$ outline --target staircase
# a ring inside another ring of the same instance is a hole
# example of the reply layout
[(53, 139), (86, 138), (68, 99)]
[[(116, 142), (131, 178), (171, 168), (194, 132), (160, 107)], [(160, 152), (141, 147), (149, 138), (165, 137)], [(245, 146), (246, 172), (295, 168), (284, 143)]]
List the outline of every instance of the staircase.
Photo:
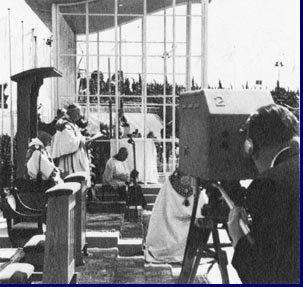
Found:
[[(104, 194), (101, 190), (101, 184), (96, 184), (95, 189), (96, 196), (98, 200), (95, 200), (88, 202), (87, 211), (90, 213), (125, 213), (125, 201), (120, 201), (118, 193), (111, 193), (105, 192)], [(157, 195), (162, 185), (163, 184), (150, 184), (148, 185), (141, 185), (145, 198), (147, 202), (147, 210), (152, 211)]]
[(141, 186), (147, 202), (147, 211), (138, 206), (138, 211), (139, 217), (137, 221), (126, 221), (124, 218), (125, 202), (119, 200), (118, 194), (101, 194), (101, 186), (96, 186), (96, 194), (97, 200), (88, 203), (86, 238), (87, 238), (89, 256), (85, 260), (85, 264), (77, 268), (79, 273), (78, 282), (81, 283), (142, 283), (172, 283), (176, 282), (172, 266), (168, 264), (146, 264), (144, 256), (144, 239), (146, 234), (148, 222), (158, 193), (160, 189), (160, 185), (153, 185)]
[[(143, 241), (144, 236), (143, 219), (145, 211), (139, 210), (139, 220), (136, 222), (124, 221), (124, 213), (93, 213), (87, 213), (87, 230), (86, 234), (88, 245), (88, 250), (89, 256), (85, 257), (85, 265), (77, 267), (78, 277), (78, 283), (87, 284), (106, 284), (117, 283), (121, 284), (128, 283), (139, 284), (176, 283), (181, 269), (181, 265), (163, 264), (154, 264), (145, 262)], [(206, 283), (204, 276), (197, 276), (195, 283)]]

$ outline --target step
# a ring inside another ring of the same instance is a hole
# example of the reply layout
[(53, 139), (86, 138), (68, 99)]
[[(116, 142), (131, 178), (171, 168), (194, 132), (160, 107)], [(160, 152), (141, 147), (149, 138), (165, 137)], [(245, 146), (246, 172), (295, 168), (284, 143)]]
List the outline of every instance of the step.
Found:
[(88, 202), (87, 207), (87, 212), (92, 213), (124, 213), (125, 211), (125, 201), (116, 201), (104, 202), (97, 200), (99, 201), (92, 201)]
[(122, 284), (125, 283), (144, 284), (145, 282), (145, 276), (144, 263), (145, 261), (144, 256), (138, 256), (124, 257), (119, 255), (116, 260), (116, 270), (115, 274), (114, 283)]
[(142, 244), (142, 238), (120, 238), (118, 241), (119, 256), (123, 256), (127, 257), (132, 256), (136, 256), (143, 255)]
[(120, 201), (120, 198), (118, 194), (106, 194), (102, 195), (101, 193), (97, 194), (99, 193), (96, 193), (96, 197), (101, 201), (104, 202), (119, 201)]
[(142, 219), (142, 215), (139, 215), (141, 216), (136, 219), (138, 220), (127, 220), (125, 219), (121, 227), (120, 234), (121, 234), (121, 238), (125, 239), (128, 238), (143, 238), (143, 232)]
[(104, 192), (100, 189), (102, 188), (96, 188), (95, 191), (95, 193), (97, 197), (101, 197), (102, 199), (103, 195), (105, 197), (109, 197), (111, 196), (115, 198), (117, 197), (117, 198), (119, 197), (119, 193), (117, 192)]
[(158, 194), (160, 190), (160, 189), (162, 186), (162, 184), (150, 184), (146, 185), (141, 185), (141, 187), (143, 191), (144, 194)]
[(120, 232), (118, 231), (87, 231), (86, 234), (86, 240), (88, 244), (89, 248), (113, 248), (118, 246), (118, 240), (120, 236)]
[(147, 234), (149, 223), (152, 212), (147, 210), (144, 210), (142, 216), (142, 220), (143, 236), (143, 240), (145, 243), (145, 241)]
[(124, 214), (118, 213), (87, 213), (86, 216), (86, 231), (119, 231), (121, 227), (122, 223), (124, 219)]
[(5, 230), (1, 230), (0, 228), (0, 248), (9, 248), (11, 247), (11, 243), (9, 237), (7, 233), (6, 227), (5, 226)]
[(170, 284), (175, 283), (172, 272), (172, 266), (169, 264), (161, 264), (145, 263), (144, 267), (145, 271), (145, 276), (146, 284), (160, 284), (158, 283), (166, 284)]
[(142, 212), (143, 210), (141, 206), (126, 206), (125, 212), (124, 215), (124, 222), (141, 222)]
[(157, 195), (155, 194), (145, 194), (144, 196), (147, 203), (154, 203), (156, 201)]
[(113, 283), (114, 279), (114, 275), (116, 267), (116, 258), (118, 255), (118, 248), (88, 248), (88, 252), (89, 256), (85, 257), (85, 264), (82, 266), (76, 267), (76, 271), (78, 275), (77, 279), (77, 283), (82, 284), (109, 284)]
[(151, 211), (153, 210), (154, 204), (155, 203), (148, 203), (146, 207), (146, 210)]

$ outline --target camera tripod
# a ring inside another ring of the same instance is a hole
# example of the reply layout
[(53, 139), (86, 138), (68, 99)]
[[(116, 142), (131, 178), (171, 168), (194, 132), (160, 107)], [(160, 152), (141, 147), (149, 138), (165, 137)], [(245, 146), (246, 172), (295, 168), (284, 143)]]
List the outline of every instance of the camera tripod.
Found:
[[(180, 284), (193, 283), (200, 263), (201, 258), (213, 258), (218, 263), (223, 285), (229, 283), (229, 279), (227, 267), (228, 262), (226, 252), (220, 248), (224, 246), (231, 246), (231, 244), (221, 244), (219, 239), (218, 224), (227, 224), (228, 211), (228, 207), (224, 205), (220, 205), (219, 197), (214, 194), (216, 193), (210, 193), (209, 198), (209, 202), (202, 210), (205, 217), (196, 220), (196, 214), (198, 202), (201, 191), (200, 189), (201, 183), (199, 178), (196, 179), (196, 189), (193, 208), (188, 236), (185, 250), (181, 272), (177, 282)], [(211, 234), (213, 238), (213, 245), (207, 243)], [(209, 182), (204, 182), (205, 186), (209, 185)]]

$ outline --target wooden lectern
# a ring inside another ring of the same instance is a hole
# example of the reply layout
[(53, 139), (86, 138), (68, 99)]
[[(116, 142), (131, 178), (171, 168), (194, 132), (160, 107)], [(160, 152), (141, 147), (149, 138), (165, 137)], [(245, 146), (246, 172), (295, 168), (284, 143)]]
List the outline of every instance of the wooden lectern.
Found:
[(78, 172), (69, 175), (63, 179), (65, 183), (70, 182), (77, 182), (81, 184), (81, 191), (76, 193), (76, 198), (75, 217), (76, 227), (75, 235), (76, 233), (75, 244), (76, 249), (75, 254), (75, 262), (76, 266), (84, 265), (83, 255), (87, 253), (86, 230), (86, 205), (87, 183), (87, 176), (88, 176), (86, 172)]
[(48, 198), (46, 240), (44, 253), (43, 276), (42, 284), (63, 284), (76, 283), (75, 262), (75, 240), (76, 220), (75, 216), (76, 194), (81, 192), (81, 184), (74, 182), (65, 183), (59, 184), (46, 191)]
[(45, 67), (43, 68), (37, 68), (29, 70), (16, 74), (11, 77), (11, 80), (17, 82), (17, 136), (16, 134), (17, 149), (16, 153), (18, 165), (17, 168), (17, 177), (21, 177), (24, 175), (24, 171), (25, 157), (28, 146), (30, 139), (37, 136), (37, 99), (39, 95), (39, 90), (43, 82), (44, 78), (53, 77), (62, 77), (62, 73), (56, 69), (52, 67)]

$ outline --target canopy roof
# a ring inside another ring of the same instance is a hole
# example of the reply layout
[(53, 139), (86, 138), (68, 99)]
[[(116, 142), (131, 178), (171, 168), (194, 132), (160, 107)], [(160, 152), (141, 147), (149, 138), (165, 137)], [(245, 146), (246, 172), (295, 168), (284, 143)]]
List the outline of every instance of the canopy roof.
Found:
[[(51, 31), (52, 29), (52, 16), (51, 12), (53, 3), (62, 4), (68, 4), (65, 6), (60, 8), (60, 12), (65, 13), (85, 13), (85, 1), (81, 0), (25, 0), (32, 9), (40, 18)], [(133, 14), (143, 14), (143, 0), (118, 0), (118, 14), (132, 14), (132, 16), (127, 16), (119, 17), (118, 24), (126, 23), (139, 17)], [(103, 17), (93, 16), (89, 16), (89, 30), (90, 32), (102, 31), (114, 27), (114, 17), (107, 16)], [(89, 13), (104, 14), (114, 14), (114, 0), (89, 0)], [(63, 16), (75, 34), (85, 34), (85, 15), (79, 15), (75, 16), (67, 15)], [(148, 14), (162, 10), (164, 7), (169, 8), (172, 4), (172, 0), (147, 0), (147, 14)], [(187, 3), (187, 0), (176, 0), (176, 5)], [(200, 3), (202, 0), (192, 0), (193, 3)]]

